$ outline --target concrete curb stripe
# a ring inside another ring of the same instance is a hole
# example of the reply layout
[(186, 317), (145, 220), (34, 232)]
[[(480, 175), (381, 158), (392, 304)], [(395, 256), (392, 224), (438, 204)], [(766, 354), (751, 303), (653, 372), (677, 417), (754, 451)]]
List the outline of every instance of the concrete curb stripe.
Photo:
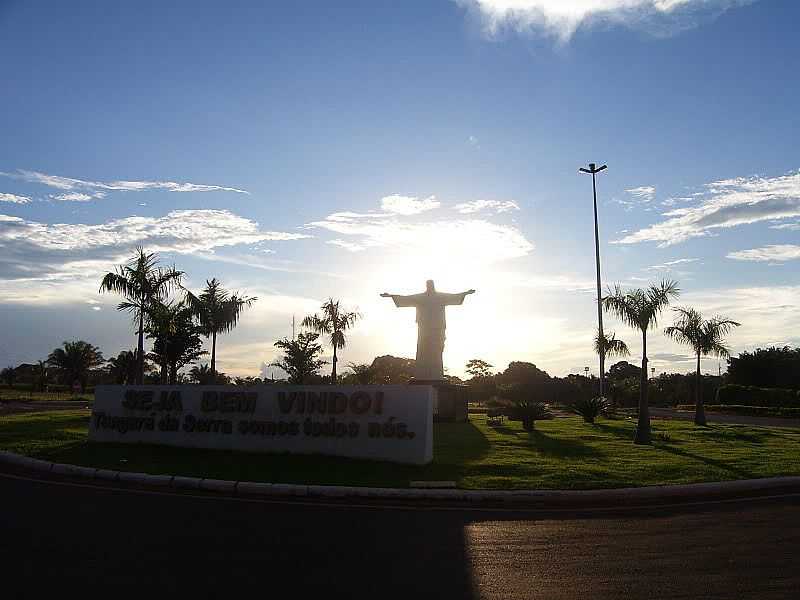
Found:
[(125, 482), (187, 490), (202, 490), (247, 496), (282, 496), (332, 498), (368, 498), (463, 501), (474, 503), (503, 501), (511, 503), (581, 505), (591, 501), (606, 503), (628, 503), (632, 501), (669, 500), (764, 492), (800, 486), (800, 476), (792, 476), (704, 483), (593, 490), (479, 490), (412, 488), (390, 488), (289, 484), (236, 481), (98, 469), (69, 464), (53, 463), (5, 451), (0, 451), (0, 462), (32, 470), (88, 479)]

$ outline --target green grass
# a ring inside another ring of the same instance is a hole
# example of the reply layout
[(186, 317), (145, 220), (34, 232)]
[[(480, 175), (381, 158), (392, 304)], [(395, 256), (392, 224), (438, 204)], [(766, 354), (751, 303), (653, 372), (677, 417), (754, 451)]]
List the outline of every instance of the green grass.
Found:
[(469, 424), (436, 424), (434, 462), (423, 467), (316, 456), (254, 454), (141, 445), (91, 444), (86, 441), (88, 417), (85, 413), (69, 412), (24, 414), (0, 417), (0, 448), (54, 461), (123, 470), (255, 481), (405, 487), (412, 480), (454, 480), (462, 488), (582, 488), (604, 488), (726, 480), (800, 474), (800, 430), (721, 424), (699, 427), (684, 421), (653, 420), (654, 440), (653, 446), (637, 446), (632, 443), (634, 423), (630, 420), (600, 420), (593, 426), (576, 417), (537, 422), (535, 433), (524, 432), (518, 422), (499, 427), (488, 427), (484, 415), (472, 415)]
[(0, 402), (17, 401), (27, 402), (34, 401), (79, 401), (88, 403), (92, 403), (94, 399), (94, 393), (75, 394), (70, 391), (44, 392), (34, 391), (22, 388), (12, 388), (6, 387), (0, 389)]

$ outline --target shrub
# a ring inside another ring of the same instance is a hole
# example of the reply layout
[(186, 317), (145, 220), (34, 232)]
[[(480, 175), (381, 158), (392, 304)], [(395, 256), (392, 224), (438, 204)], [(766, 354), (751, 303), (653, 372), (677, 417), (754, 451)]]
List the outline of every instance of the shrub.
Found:
[(513, 406), (505, 412), (510, 421), (521, 421), (524, 429), (529, 432), (534, 430), (534, 425), (536, 420), (552, 419), (552, 415), (546, 404), (536, 400), (523, 399), (514, 402)]
[(610, 405), (605, 397), (596, 397), (592, 398), (581, 398), (575, 401), (570, 407), (573, 412), (583, 417), (584, 421), (588, 423), (594, 423), (596, 418), (600, 415), (606, 413)]
[(715, 404), (724, 405), (753, 406), (780, 408), (800, 408), (800, 393), (790, 389), (774, 388), (762, 388), (751, 386), (745, 386), (733, 384), (729, 384), (720, 387), (717, 392)]

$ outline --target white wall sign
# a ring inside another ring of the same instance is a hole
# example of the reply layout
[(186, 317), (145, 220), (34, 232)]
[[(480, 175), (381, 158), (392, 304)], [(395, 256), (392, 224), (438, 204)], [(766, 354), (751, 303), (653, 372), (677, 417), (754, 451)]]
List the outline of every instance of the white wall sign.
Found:
[(147, 443), (184, 447), (239, 450), (253, 452), (320, 454), (418, 464), (426, 464), (432, 460), (432, 417), (435, 392), (431, 386), (386, 385), (376, 386), (295, 386), (265, 385), (250, 387), (185, 385), (181, 386), (97, 386), (88, 437), (94, 442)]

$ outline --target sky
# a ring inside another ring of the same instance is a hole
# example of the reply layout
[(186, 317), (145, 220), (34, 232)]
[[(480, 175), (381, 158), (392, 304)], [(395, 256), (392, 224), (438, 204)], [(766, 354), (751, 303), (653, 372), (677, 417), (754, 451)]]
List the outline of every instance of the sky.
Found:
[[(416, 336), (413, 310), (396, 308), (379, 293), (417, 293), (432, 278), (441, 291), (477, 290), (462, 306), (449, 308), (445, 365), (449, 374), (463, 375), (467, 359), (482, 358), (501, 370), (512, 360), (530, 361), (554, 375), (598, 369), (591, 342), (597, 324), (591, 178), (577, 171), (590, 162), (609, 165), (597, 180), (603, 286), (641, 287), (665, 278), (680, 282), (680, 305), (742, 322), (728, 340), (734, 353), (771, 345), (800, 344), (800, 117), (797, 112), (800, 4), (791, 0), (382, 0), (351, 2), (52, 2), (0, 0), (0, 366), (43, 359), (64, 340), (86, 339), (111, 356), (136, 344), (129, 317), (115, 310), (119, 297), (98, 292), (100, 279), (142, 245), (186, 273), (184, 286), (196, 292), (213, 276), (229, 289), (259, 298), (234, 331), (218, 339), (218, 369), (232, 375), (257, 375), (276, 358), (275, 340), (292, 334), (292, 325), (332, 296), (362, 315), (340, 357), (341, 365), (387, 354), (414, 357)], [(690, 353), (656, 330), (648, 338), (648, 355), (656, 372), (692, 370)], [(640, 361), (641, 341), (637, 333), (607, 316), (606, 327), (631, 346), (633, 360)], [(704, 371), (717, 372), (718, 361), (703, 361)], [(667, 310), (658, 326), (670, 325), (673, 315)]]

